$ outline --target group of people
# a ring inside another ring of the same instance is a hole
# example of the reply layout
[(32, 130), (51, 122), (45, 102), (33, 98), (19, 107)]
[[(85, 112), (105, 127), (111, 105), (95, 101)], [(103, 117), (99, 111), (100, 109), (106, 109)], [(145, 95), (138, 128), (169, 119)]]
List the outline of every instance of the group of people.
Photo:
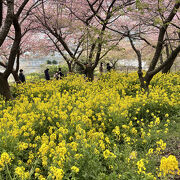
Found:
[[(61, 68), (57, 69), (59, 70), (54, 74), (54, 77), (56, 80), (61, 79), (62, 79), (62, 78), (64, 75), (61, 70)], [(49, 69), (48, 68), (44, 71), (45, 77), (46, 80), (50, 80)]]
[[(57, 72), (54, 74), (54, 78), (57, 80), (59, 79), (63, 79), (62, 78), (64, 75), (61, 70), (61, 68), (59, 68)], [(20, 71), (20, 72), (18, 76), (21, 83), (25, 83), (26, 81), (25, 76), (23, 72), (23, 69), (18, 70)], [(49, 69), (47, 68), (44, 72), (45, 78), (46, 80), (50, 80)]]
[[(54, 77), (56, 80), (61, 79), (62, 79), (62, 78), (64, 75), (61, 70), (61, 68), (57, 69), (59, 70), (54, 74)], [(45, 77), (46, 80), (50, 80), (49, 69), (48, 68), (44, 71)]]
[[(63, 76), (64, 78), (64, 74), (62, 72), (61, 68), (57, 69), (59, 70), (54, 74), (54, 78), (57, 79), (55, 80), (62, 79)], [(26, 82), (25, 75), (23, 73), (23, 69), (20, 69), (19, 78), (19, 79), (22, 83)], [(49, 70), (48, 68), (44, 71), (45, 77), (46, 80), (50, 80)], [(104, 73), (103, 63), (101, 62), (100, 64), (99, 71), (102, 76), (103, 71)], [(106, 68), (108, 73), (112, 68), (112, 65), (111, 67), (109, 63), (107, 63), (107, 67)]]
[[(100, 64), (99, 71), (102, 76), (103, 71), (104, 73), (103, 63), (101, 62)], [(111, 64), (107, 63), (107, 68), (106, 66), (107, 72), (110, 72), (113, 67), (109, 65)]]

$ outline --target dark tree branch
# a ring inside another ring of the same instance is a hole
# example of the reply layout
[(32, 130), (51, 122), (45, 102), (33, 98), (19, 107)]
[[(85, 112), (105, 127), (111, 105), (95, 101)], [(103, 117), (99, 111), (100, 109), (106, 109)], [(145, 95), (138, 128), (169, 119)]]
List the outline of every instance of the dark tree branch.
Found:
[(149, 67), (148, 72), (150, 72), (154, 70), (160, 56), (163, 46), (163, 41), (165, 34), (166, 31), (169, 25), (169, 24), (172, 20), (176, 14), (177, 12), (177, 10), (180, 6), (180, 2), (179, 2), (175, 3), (175, 4), (171, 12), (167, 18), (164, 22), (162, 27), (160, 29), (159, 33), (158, 42), (156, 46), (156, 50), (153, 58)]
[(175, 60), (177, 56), (180, 52), (180, 44), (171, 54), (171, 56), (170, 54), (166, 61), (163, 62), (159, 67), (154, 70), (150, 72), (149, 71), (149, 75), (154, 75), (158, 73), (159, 72), (170, 63)]
[(4, 73), (4, 78), (6, 78), (7, 80), (8, 76), (12, 73), (12, 71), (14, 64), (15, 59), (19, 49), (19, 45), (21, 40), (21, 30), (18, 20), (19, 19), (15, 16), (13, 19), (13, 24), (15, 31), (15, 39), (11, 49), (9, 58), (8, 62), (7, 67)]
[(100, 60), (106, 56), (110, 51), (114, 49), (114, 46), (115, 48), (124, 37), (121, 37), (116, 44), (108, 49), (100, 58)]
[(19, 8), (16, 14), (17, 19), (18, 18), (27, 4), (29, 1), (30, 0), (24, 0), (24, 1)]
[(0, 62), (0, 66), (3, 66), (1, 67), (6, 68), (8, 66), (6, 65), (2, 62)]
[(103, 41), (104, 33), (107, 27), (107, 25), (112, 15), (113, 7), (116, 1), (117, 0), (112, 0), (112, 1), (108, 8), (106, 17), (104, 21), (102, 22), (103, 24), (99, 37), (97, 39), (98, 44), (97, 47), (97, 51), (95, 59), (95, 62), (93, 66), (93, 69), (95, 69), (98, 64), (98, 62), (99, 62), (102, 49)]
[(8, 34), (13, 21), (14, 9), (14, 0), (8, 0), (7, 3), (7, 14), (5, 19), (4, 26), (3, 26), (1, 31), (0, 32), (0, 48), (3, 43), (7, 35)]
[(2, 26), (3, 16), (3, 0), (0, 0), (0, 28)]
[(57, 44), (57, 42), (55, 42), (53, 38), (48, 34), (47, 34), (51, 41), (52, 41), (56, 48), (63, 57), (66, 62), (70, 61), (68, 59), (62, 51)]
[(144, 41), (144, 42), (153, 48), (156, 48), (156, 46), (152, 45), (148, 40), (140, 36), (139, 35), (140, 40)]
[(137, 49), (134, 44), (132, 39), (131, 38), (130, 34), (128, 37), (130, 41), (130, 43), (132, 47), (132, 48), (135, 52), (138, 58), (138, 68), (141, 73), (142, 71), (142, 63), (141, 54), (140, 50)]

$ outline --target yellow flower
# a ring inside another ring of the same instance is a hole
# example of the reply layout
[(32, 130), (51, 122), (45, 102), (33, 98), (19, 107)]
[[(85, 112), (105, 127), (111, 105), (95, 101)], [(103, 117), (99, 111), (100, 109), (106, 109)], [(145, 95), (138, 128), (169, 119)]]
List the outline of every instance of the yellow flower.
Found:
[(94, 152), (95, 154), (99, 154), (100, 153), (95, 147)]
[(171, 120), (167, 119), (167, 123), (170, 123), (170, 121)]
[(122, 128), (127, 129), (129, 129), (129, 126), (125, 125), (122, 125)]
[(106, 137), (105, 140), (109, 145), (110, 143), (110, 141), (108, 137)]
[(160, 140), (156, 142), (157, 146), (156, 150), (157, 152), (158, 153), (163, 150), (165, 150), (166, 146), (166, 142), (165, 144), (161, 138)]
[(129, 158), (132, 159), (136, 159), (137, 155), (137, 152), (136, 151), (132, 151), (130, 154)]
[(138, 171), (138, 174), (142, 174), (141, 173), (145, 174), (145, 170), (146, 170), (144, 163), (144, 159), (141, 159), (141, 160), (137, 162), (138, 169), (137, 173)]
[(74, 158), (75, 156), (75, 159), (79, 159), (84, 156), (81, 154), (75, 154)]
[(56, 180), (62, 180), (63, 179), (64, 173), (62, 169), (54, 167), (55, 166), (51, 166), (50, 169), (50, 170), (54, 176), (55, 176)]
[(177, 161), (175, 156), (171, 155), (170, 156), (166, 158), (167, 157), (163, 157), (161, 158), (160, 171), (163, 173), (160, 175), (165, 176), (168, 174), (170, 174), (174, 175), (180, 173), (180, 169), (178, 167), (178, 161)]
[(116, 126), (113, 130), (112, 132), (116, 135), (118, 135), (119, 137), (120, 133), (120, 129), (119, 126)]
[(147, 154), (148, 155), (149, 155), (153, 154), (153, 150), (154, 149), (150, 148)]
[(159, 125), (160, 121), (160, 118), (158, 116), (155, 120), (155, 125)]
[(1, 154), (1, 156), (0, 160), (2, 164), (7, 163), (5, 164), (9, 164), (11, 160), (11, 158), (8, 153), (4, 152)]
[(132, 121), (130, 121), (129, 124), (129, 126), (132, 126)]
[(75, 166), (72, 166), (71, 168), (72, 172), (78, 173), (79, 172), (79, 168)]
[(105, 159), (110, 158), (116, 158), (116, 155), (108, 150), (107, 148), (103, 153), (103, 155)]
[(40, 171), (39, 167), (38, 169), (37, 167), (35, 170), (36, 173), (39, 173)]
[(99, 144), (102, 150), (106, 149), (105, 148), (105, 145), (103, 141), (104, 140), (99, 140)]
[(25, 168), (22, 166), (21, 167), (17, 167), (15, 170), (15, 174), (17, 175), (22, 179), (27, 179), (29, 176), (30, 175), (29, 172), (25, 172)]
[(134, 127), (133, 129), (132, 127), (131, 132), (136, 135), (137, 133), (137, 131)]
[(126, 138), (125, 136), (125, 141), (128, 142), (130, 142), (131, 138), (127, 136)]

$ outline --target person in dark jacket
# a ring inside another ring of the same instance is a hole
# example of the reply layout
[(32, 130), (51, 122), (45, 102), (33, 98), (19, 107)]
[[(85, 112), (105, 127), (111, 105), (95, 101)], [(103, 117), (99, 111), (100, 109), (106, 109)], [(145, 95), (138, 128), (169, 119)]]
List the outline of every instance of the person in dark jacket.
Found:
[(107, 70), (109, 73), (112, 68), (108, 62), (107, 64)]
[(26, 82), (25, 77), (24, 73), (23, 75), (23, 70), (21, 69), (20, 68), (19, 79), (22, 83)]
[(63, 76), (64, 78), (64, 75), (61, 70), (61, 68), (59, 68), (58, 73), (58, 74), (60, 78), (61, 80)]
[(45, 78), (46, 80), (50, 80), (49, 69), (48, 68), (44, 71), (45, 75)]

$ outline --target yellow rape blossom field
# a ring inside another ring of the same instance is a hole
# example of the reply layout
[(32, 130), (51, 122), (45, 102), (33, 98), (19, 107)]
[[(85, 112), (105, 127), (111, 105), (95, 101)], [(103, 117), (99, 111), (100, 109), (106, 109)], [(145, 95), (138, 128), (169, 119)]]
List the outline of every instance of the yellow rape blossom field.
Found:
[(178, 164), (178, 159), (172, 154), (165, 154), (167, 145), (166, 138), (169, 132), (169, 128), (174, 122), (172, 117), (179, 113), (180, 105), (180, 74), (157, 75), (151, 82), (149, 94), (141, 91), (137, 73), (126, 74), (113, 72), (102, 76), (96, 81), (92, 82), (86, 82), (82, 76), (76, 75), (70, 75), (61, 80), (57, 80), (46, 82), (29, 83), (13, 87), (13, 94), (16, 98), (11, 102), (5, 102), (1, 97), (0, 104), (0, 179), (5, 180), (54, 180), (68, 179), (87, 180), (114, 180), (118, 179), (127, 180), (131, 179), (138, 180), (172, 179), (180, 176), (180, 171)]

